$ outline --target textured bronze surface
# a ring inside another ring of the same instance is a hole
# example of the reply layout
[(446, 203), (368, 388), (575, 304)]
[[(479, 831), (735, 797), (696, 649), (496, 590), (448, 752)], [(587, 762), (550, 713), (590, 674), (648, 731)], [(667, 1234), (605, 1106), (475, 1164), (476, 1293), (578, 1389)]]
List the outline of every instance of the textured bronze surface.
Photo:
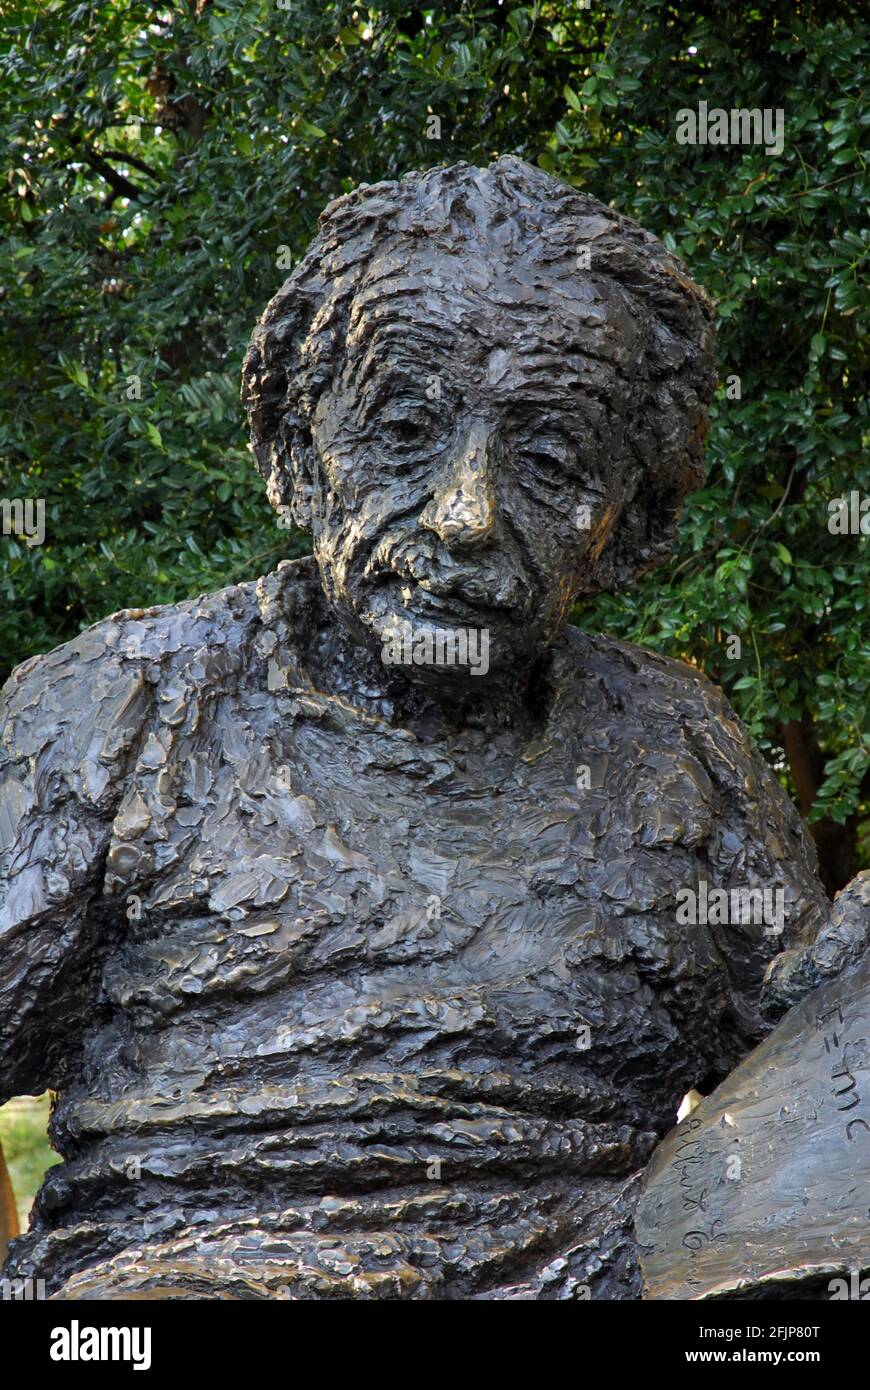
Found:
[(870, 1270), (870, 951), (870, 872), (863, 873), (838, 896), (831, 923), (806, 957), (818, 985), (793, 1007), (767, 1039), (659, 1145), (646, 1175), (636, 1220), (645, 1296), (653, 1298), (826, 1298), (849, 1296), (834, 1280), (843, 1278), (848, 1291)]
[[(3, 692), (0, 758), (0, 1099), (50, 1086), (59, 1092), (51, 1127), (64, 1161), (46, 1176), (30, 1233), (15, 1243), (7, 1271), (38, 1276), (63, 1296), (533, 1298), (638, 1297), (632, 1218), (640, 1172), (688, 1087), (725, 1075), (764, 1033), (760, 989), (771, 956), (808, 945), (828, 916), (810, 842), (787, 798), (717, 689), (688, 665), (561, 625), (576, 594), (619, 585), (667, 554), (683, 494), (697, 484), (712, 376), (711, 309), (661, 243), (611, 210), (509, 157), (482, 171), (462, 165), (356, 191), (325, 210), (316, 242), (257, 325), (243, 375), (255, 455), (274, 503), (312, 531), (314, 556), (185, 604), (119, 612), (14, 673)], [(685, 927), (675, 919), (676, 891), (703, 881), (725, 889), (761, 883), (785, 895), (781, 936), (757, 923)], [(385, 643), (406, 624), (416, 633), (485, 631), (488, 667), (384, 664)]]

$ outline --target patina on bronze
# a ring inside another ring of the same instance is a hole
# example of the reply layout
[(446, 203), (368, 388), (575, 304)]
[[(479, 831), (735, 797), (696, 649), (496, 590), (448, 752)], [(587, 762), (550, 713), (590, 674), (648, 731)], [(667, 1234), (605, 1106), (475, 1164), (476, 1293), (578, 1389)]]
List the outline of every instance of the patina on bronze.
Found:
[[(683, 496), (697, 484), (713, 380), (711, 306), (657, 239), (607, 207), (511, 157), (483, 170), (461, 165), (357, 190), (326, 208), (312, 249), (269, 305), (253, 336), (242, 383), (257, 461), (274, 504), (312, 532), (314, 554), (261, 579), (171, 607), (121, 611), (14, 673), (4, 691), (0, 780), (0, 1098), (54, 1087), (53, 1139), (64, 1160), (46, 1176), (30, 1233), (15, 1243), (7, 1269), (66, 1297), (632, 1298), (640, 1294), (632, 1216), (641, 1171), (686, 1089), (722, 1078), (764, 1034), (759, 998), (767, 961), (782, 948), (806, 948), (828, 916), (810, 842), (787, 798), (717, 689), (692, 667), (563, 624), (576, 596), (625, 584), (668, 553)], [(727, 889), (762, 883), (785, 894), (781, 937), (756, 924), (686, 928), (675, 921), (675, 892), (702, 880)]]

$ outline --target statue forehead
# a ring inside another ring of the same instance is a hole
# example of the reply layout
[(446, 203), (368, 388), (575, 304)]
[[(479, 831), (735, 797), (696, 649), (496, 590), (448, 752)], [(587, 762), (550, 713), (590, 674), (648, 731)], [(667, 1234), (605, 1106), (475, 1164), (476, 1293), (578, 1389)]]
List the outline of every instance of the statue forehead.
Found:
[(423, 385), (429, 372), (448, 378), (470, 376), (478, 387), (501, 388), (509, 392), (542, 385), (551, 395), (562, 387), (615, 389), (636, 351), (638, 327), (622, 293), (576, 270), (570, 262), (543, 264), (531, 255), (497, 259), (485, 250), (395, 247), (374, 257), (353, 298), (348, 317), (343, 387), (367, 393), (375, 383), (388, 395), (392, 377), (398, 390), (409, 370)]

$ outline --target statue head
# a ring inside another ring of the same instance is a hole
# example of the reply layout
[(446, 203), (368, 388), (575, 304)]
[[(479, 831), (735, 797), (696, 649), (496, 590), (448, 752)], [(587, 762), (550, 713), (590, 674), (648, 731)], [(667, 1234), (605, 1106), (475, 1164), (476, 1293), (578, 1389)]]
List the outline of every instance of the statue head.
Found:
[[(242, 374), (254, 454), (272, 503), (309, 531), (327, 600), (357, 639), (377, 651), (397, 628), (486, 631), (490, 666), (510, 668), (529, 661), (551, 641), (577, 596), (624, 585), (669, 554), (682, 498), (702, 481), (702, 449), (714, 379), (712, 313), (708, 299), (657, 239), (606, 206), (513, 157), (503, 157), (486, 169), (460, 164), (357, 189), (327, 206), (307, 255), (266, 308), (253, 334)], [(437, 668), (446, 680), (457, 669)]]

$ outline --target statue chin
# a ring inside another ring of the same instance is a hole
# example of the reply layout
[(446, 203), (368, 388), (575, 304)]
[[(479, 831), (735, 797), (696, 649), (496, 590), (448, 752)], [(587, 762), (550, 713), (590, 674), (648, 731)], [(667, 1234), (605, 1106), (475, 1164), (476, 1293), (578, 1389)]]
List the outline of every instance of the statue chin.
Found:
[(482, 686), (497, 675), (528, 665), (534, 656), (533, 651), (517, 641), (525, 635), (520, 623), (513, 626), (500, 615), (477, 615), (467, 618), (460, 612), (445, 609), (423, 614), (407, 607), (367, 615), (367, 642), (389, 674), (401, 674), (411, 681), (447, 688)]

